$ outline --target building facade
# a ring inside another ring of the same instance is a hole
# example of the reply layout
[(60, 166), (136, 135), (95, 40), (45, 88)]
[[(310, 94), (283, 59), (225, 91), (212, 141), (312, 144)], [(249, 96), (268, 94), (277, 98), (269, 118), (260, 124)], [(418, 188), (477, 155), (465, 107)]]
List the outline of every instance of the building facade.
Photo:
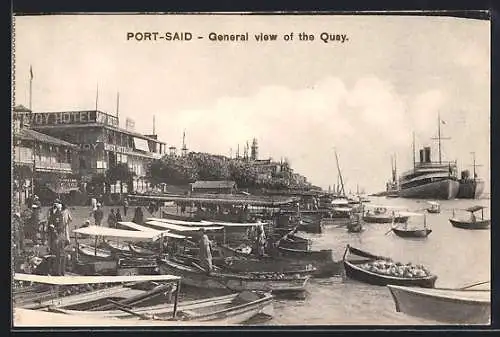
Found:
[(63, 194), (67, 194), (79, 189), (76, 172), (78, 172), (78, 147), (70, 143), (30, 129), (30, 119), (31, 111), (21, 106), (14, 108), (12, 135), (13, 188), (20, 203), (24, 204), (33, 193), (37, 194), (43, 199), (50, 199)]
[(85, 187), (92, 183), (94, 177), (104, 175), (106, 171), (120, 164), (126, 164), (128, 168), (133, 174), (132, 181), (126, 184), (118, 183), (110, 186), (110, 190), (103, 190), (104, 193), (117, 193), (144, 192), (149, 188), (146, 178), (147, 165), (154, 159), (160, 158), (166, 151), (166, 144), (157, 140), (156, 135), (144, 135), (128, 130), (120, 128), (118, 117), (96, 110), (83, 111), (43, 112), (36, 112), (24, 118), (28, 118), (32, 128), (37, 131), (76, 145), (79, 149), (78, 162), (78, 172)]

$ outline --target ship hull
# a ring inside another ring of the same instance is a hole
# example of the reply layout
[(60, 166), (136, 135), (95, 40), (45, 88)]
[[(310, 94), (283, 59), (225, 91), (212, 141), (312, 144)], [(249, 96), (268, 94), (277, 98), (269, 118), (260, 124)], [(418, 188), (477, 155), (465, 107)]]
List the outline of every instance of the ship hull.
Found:
[(455, 180), (451, 179), (447, 179), (438, 181), (425, 184), (413, 187), (401, 189), (398, 196), (405, 198), (428, 199), (448, 200), (456, 198), (459, 188), (459, 182)]
[(460, 182), (459, 191), (458, 190), (457, 198), (468, 199), (478, 199), (482, 194), (484, 190), (484, 181), (480, 180), (475, 180), (477, 181), (470, 181)]

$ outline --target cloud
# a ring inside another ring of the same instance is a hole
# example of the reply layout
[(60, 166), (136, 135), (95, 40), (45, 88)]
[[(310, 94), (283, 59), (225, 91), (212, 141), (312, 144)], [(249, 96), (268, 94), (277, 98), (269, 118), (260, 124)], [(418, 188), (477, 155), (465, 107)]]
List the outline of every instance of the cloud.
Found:
[[(188, 139), (192, 150), (228, 154), (231, 148), (234, 155), (239, 143), (241, 155), (246, 142), (255, 137), (259, 140), (261, 157), (288, 157), (296, 171), (300, 172), (308, 176), (312, 182), (324, 186), (335, 182), (337, 173), (333, 150), (334, 146), (341, 156), (343, 169), (363, 175), (370, 166), (380, 164), (384, 168), (389, 161), (385, 154), (388, 148), (395, 147), (402, 142), (407, 149), (410, 140), (410, 128), (406, 120), (405, 101), (399, 97), (390, 83), (373, 77), (360, 79), (349, 89), (340, 78), (327, 77), (311, 86), (293, 90), (282, 86), (266, 86), (247, 97), (227, 97), (218, 99), (214, 105), (206, 109), (184, 110), (169, 120), (172, 129), (187, 129)], [(360, 184), (372, 185), (376, 179), (380, 185), (385, 177), (365, 174), (365, 181), (361, 178)]]

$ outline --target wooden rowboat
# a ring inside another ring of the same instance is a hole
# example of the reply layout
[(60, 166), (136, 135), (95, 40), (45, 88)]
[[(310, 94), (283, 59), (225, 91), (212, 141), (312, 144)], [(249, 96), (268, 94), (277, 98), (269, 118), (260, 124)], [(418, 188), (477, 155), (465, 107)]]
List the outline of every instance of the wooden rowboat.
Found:
[(438, 288), (428, 289), (402, 286), (388, 285), (390, 291), (396, 307), (396, 312), (402, 312), (409, 315), (441, 322), (460, 324), (489, 324), (491, 319), (491, 290), (448, 289)]
[(141, 256), (151, 256), (156, 255), (158, 254), (149, 249), (141, 247), (137, 245), (131, 244), (129, 244), (130, 250), (132, 253)]
[[(363, 220), (368, 223), (391, 223), (393, 218), (391, 215), (387, 214), (375, 214), (369, 215), (365, 214), (363, 217)], [(408, 220), (408, 216), (395, 216), (394, 218), (394, 222), (397, 223), (404, 223)]]
[[(239, 324), (244, 323), (259, 315), (267, 315), (268, 317), (272, 315), (273, 307), (272, 295), (268, 293), (245, 291), (244, 292), (221, 296), (198, 300), (182, 302), (178, 303), (177, 319), (183, 321), (210, 322), (218, 322), (222, 325), (229, 324)], [(133, 319), (137, 319), (137, 315), (149, 316), (155, 321), (160, 321), (171, 320), (173, 309), (173, 304), (161, 304), (153, 306), (136, 308), (131, 309), (136, 315), (129, 312), (118, 310), (94, 311), (89, 311), (69, 310), (58, 308), (51, 308), (50, 310), (56, 312), (69, 315), (75, 315), (79, 317), (97, 317), (116, 318), (128, 320)]]
[(162, 259), (159, 266), (161, 273), (176, 275), (182, 277), (183, 283), (194, 287), (210, 289), (227, 289), (235, 292), (249, 290), (272, 291), (273, 294), (278, 295), (297, 297), (304, 298), (306, 290), (305, 287), (309, 280), (309, 276), (303, 277), (260, 277), (253, 275), (236, 274), (232, 273), (212, 272), (209, 274), (196, 267), (166, 259)]
[(85, 244), (81, 243), (78, 243), (78, 253), (82, 256), (93, 259), (98, 260), (105, 260), (109, 261), (114, 259), (114, 257), (110, 250), (100, 248), (96, 248), (90, 245)]
[(370, 284), (384, 286), (389, 284), (393, 285), (414, 286), (428, 288), (433, 288), (438, 276), (433, 275), (418, 277), (399, 277), (388, 275), (384, 275), (361, 268), (361, 265), (368, 262), (373, 262), (379, 260), (389, 261), (389, 258), (374, 255), (368, 252), (347, 245), (346, 248), (343, 259), (345, 272), (347, 277)]
[(409, 229), (409, 230), (397, 228), (398, 227), (393, 227), (392, 230), (397, 236), (405, 238), (426, 238), (431, 232), (432, 234), (432, 230), (427, 228), (425, 229)]
[(473, 222), (455, 219), (449, 219), (450, 223), (455, 227), (463, 229), (476, 230), (484, 230), (489, 229), (489, 228), (491, 224), (491, 220), (490, 219), (484, 220), (480, 220)]
[(129, 244), (121, 242), (109, 240), (105, 240), (105, 242), (104, 242), (107, 248), (111, 251), (119, 253), (126, 253), (130, 254), (131, 252), (129, 245)]
[[(473, 206), (464, 210), (471, 213), (471, 220), (463, 220), (455, 218), (454, 215), (455, 211), (453, 211), (453, 218), (449, 219), (450, 223), (455, 227), (463, 229), (476, 230), (484, 230), (489, 229), (491, 223), (491, 219), (484, 219), (484, 210), (486, 207), (478, 205), (477, 206)], [(481, 220), (476, 220), (474, 213), (480, 210), (481, 212)]]

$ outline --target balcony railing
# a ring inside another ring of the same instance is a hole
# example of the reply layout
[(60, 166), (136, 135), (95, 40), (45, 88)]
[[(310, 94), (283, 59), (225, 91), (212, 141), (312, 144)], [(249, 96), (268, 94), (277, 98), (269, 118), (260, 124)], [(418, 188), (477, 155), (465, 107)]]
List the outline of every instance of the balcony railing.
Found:
[(65, 163), (49, 162), (36, 160), (35, 162), (35, 166), (36, 170), (53, 171), (68, 172), (68, 173), (72, 171), (72, 168), (70, 163)]

